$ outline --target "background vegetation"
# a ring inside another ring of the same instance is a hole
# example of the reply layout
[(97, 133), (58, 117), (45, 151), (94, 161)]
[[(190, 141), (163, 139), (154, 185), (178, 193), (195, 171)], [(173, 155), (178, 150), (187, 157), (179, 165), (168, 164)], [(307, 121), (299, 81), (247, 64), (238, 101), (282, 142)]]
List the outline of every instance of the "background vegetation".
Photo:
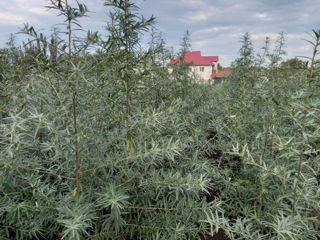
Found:
[[(99, 33), (88, 32), (86, 39), (76, 38), (75, 31), (88, 10), (84, 4), (70, 5), (67, 0), (51, 0), (48, 8), (65, 17), (67, 37), (62, 36), (57, 29), (48, 37), (27, 25), (23, 30), (31, 39), (21, 47), (16, 46), (12, 37), (6, 48), (1, 49), (0, 73), (0, 239), (262, 239), (319, 239), (320, 219), (320, 160), (320, 118), (319, 63), (317, 52), (320, 41), (319, 31), (313, 31), (309, 40), (315, 50), (306, 59), (283, 62), (285, 38), (281, 33), (273, 51), (269, 49), (270, 41), (267, 37), (263, 55), (255, 55), (249, 33), (243, 35), (239, 58), (233, 63), (234, 74), (219, 85), (199, 84), (189, 76), (187, 67), (170, 66), (173, 71), (169, 73), (166, 63), (174, 55), (166, 47), (164, 39), (154, 28), (154, 17), (146, 18), (139, 15), (137, 6), (129, 0), (106, 0), (105, 5), (110, 11), (110, 20), (107, 24), (108, 37), (104, 39)], [(142, 33), (151, 35), (149, 49), (140, 47), (140, 37)], [(190, 48), (186, 32), (181, 49)], [(89, 53), (90, 46), (96, 48), (95, 53)]]

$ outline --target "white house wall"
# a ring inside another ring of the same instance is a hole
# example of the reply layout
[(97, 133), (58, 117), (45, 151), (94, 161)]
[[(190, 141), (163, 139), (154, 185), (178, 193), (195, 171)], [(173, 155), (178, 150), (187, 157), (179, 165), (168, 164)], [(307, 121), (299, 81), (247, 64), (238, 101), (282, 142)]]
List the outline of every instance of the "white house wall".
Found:
[[(199, 82), (204, 81), (211, 81), (212, 67), (215, 71), (217, 63), (213, 63), (213, 66), (189, 66), (190, 71), (189, 74), (190, 76), (194, 75), (198, 78)], [(173, 72), (173, 68), (169, 67), (168, 70), (169, 73), (171, 74)], [(202, 70), (204, 70), (203, 72), (201, 71), (200, 70), (201, 67), (205, 68)]]
[[(191, 72), (192, 73), (197, 74), (195, 75), (199, 76), (200, 80), (210, 80), (211, 78), (212, 70), (212, 66), (190, 66)], [(200, 71), (200, 68), (203, 68), (203, 71)]]

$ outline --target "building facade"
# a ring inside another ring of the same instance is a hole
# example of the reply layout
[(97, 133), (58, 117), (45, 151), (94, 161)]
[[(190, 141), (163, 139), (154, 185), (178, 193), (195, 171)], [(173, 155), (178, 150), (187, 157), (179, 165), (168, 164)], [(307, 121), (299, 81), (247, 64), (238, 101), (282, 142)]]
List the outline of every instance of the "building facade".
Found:
[(190, 69), (190, 74), (195, 74), (197, 78), (200, 81), (210, 82), (214, 83), (215, 76), (219, 77), (220, 78), (221, 76), (226, 77), (226, 76), (231, 74), (233, 72), (230, 70), (218, 70), (218, 63), (219, 57), (217, 56), (202, 56), (200, 51), (190, 51), (183, 53), (182, 56), (172, 60), (168, 63), (171, 65), (183, 65), (188, 64)]

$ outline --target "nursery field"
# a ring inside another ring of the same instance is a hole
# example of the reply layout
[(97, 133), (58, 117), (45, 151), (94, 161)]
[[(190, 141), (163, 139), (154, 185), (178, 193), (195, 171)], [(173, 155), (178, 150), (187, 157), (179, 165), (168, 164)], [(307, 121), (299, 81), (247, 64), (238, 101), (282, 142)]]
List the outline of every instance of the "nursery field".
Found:
[[(317, 51), (320, 44), (320, 30), (310, 31), (310, 43), (314, 51), (304, 58), (284, 61), (284, 36), (280, 34), (275, 49), (270, 49), (267, 40), (264, 53), (256, 56), (248, 33), (243, 36), (239, 57), (233, 64), (233, 75), (216, 85), (200, 84), (188, 73), (188, 66), (171, 66), (172, 72), (166, 67), (169, 60), (181, 54), (169, 51), (160, 35), (153, 29), (154, 17), (140, 18), (137, 7), (128, 0), (106, 0), (105, 5), (111, 12), (107, 30), (109, 35), (105, 39), (98, 33), (88, 32), (86, 39), (75, 38), (75, 29), (81, 27), (81, 17), (86, 14), (86, 6), (82, 4), (70, 6), (67, 1), (51, 0), (50, 8), (66, 18), (67, 37), (56, 32), (47, 37), (27, 24), (23, 30), (30, 40), (22, 46), (17, 46), (12, 39), (5, 48), (0, 49), (0, 239), (78, 240), (83, 239), (137, 239), (270, 240), (320, 240), (320, 68)], [(141, 49), (139, 36), (143, 33), (152, 35), (148, 49)], [(181, 51), (188, 50), (188, 42), (185, 38)]]

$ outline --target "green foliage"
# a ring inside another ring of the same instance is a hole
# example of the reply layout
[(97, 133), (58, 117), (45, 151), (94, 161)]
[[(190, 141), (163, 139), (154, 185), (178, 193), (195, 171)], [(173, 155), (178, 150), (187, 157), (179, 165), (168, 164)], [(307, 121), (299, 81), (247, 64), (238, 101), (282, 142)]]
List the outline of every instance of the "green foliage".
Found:
[[(100, 45), (100, 50), (93, 54), (84, 53), (72, 44), (74, 37), (65, 42), (58, 37), (47, 38), (29, 27), (25, 29), (35, 40), (24, 48), (15, 47), (13, 43), (1, 50), (0, 147), (0, 236), (4, 239), (201, 239), (222, 231), (230, 239), (316, 239), (319, 235), (319, 222), (315, 213), (319, 212), (320, 133), (319, 62), (316, 52), (320, 43), (319, 31), (314, 31), (314, 38), (311, 42), (314, 48), (308, 68), (297, 69), (294, 74), (278, 66), (284, 53), (282, 40), (270, 56), (270, 51), (256, 59), (248, 36), (242, 40), (244, 44), (237, 69), (228, 81), (214, 86), (198, 84), (175, 65), (171, 74), (164, 64), (170, 55), (162, 39), (153, 35), (151, 47), (146, 51), (139, 49), (139, 36), (151, 26), (153, 18), (146, 20), (136, 14), (137, 7), (129, 1), (105, 1), (106, 6), (113, 8), (109, 30), (109, 38), (105, 41), (96, 34), (89, 33), (90, 41)], [(67, 18), (70, 37), (72, 19), (85, 15), (86, 8), (79, 4), (73, 8), (63, 1), (52, 1), (52, 6)], [(46, 52), (51, 45), (57, 55)], [(266, 63), (265, 58), (269, 58), (269, 67), (256, 62)], [(22, 61), (28, 68), (22, 70)]]
[(92, 213), (92, 209), (93, 209), (91, 205), (86, 205), (86, 203), (77, 200), (69, 199), (70, 202), (66, 203), (66, 205), (62, 206), (58, 209), (59, 213), (57, 220), (57, 224), (58, 222), (64, 230), (62, 232), (62, 239), (74, 239), (78, 240), (83, 239), (83, 236), (88, 236), (90, 235), (88, 231), (92, 228), (94, 217)]
[[(315, 209), (319, 209), (319, 156), (319, 133), (317, 125), (319, 124), (319, 86), (317, 82), (319, 78), (316, 73), (318, 67), (314, 64), (307, 68), (298, 69), (293, 73), (278, 67), (275, 61), (270, 61), (270, 68), (254, 67), (244, 75), (242, 71), (236, 72), (229, 83), (225, 84), (227, 88), (219, 97), (224, 113), (221, 118), (213, 120), (213, 125), (220, 126), (220, 131), (232, 140), (232, 153), (241, 158), (241, 170), (233, 181), (224, 184), (230, 186), (227, 190), (223, 189), (222, 197), (230, 201), (221, 207), (231, 213), (232, 219), (244, 215), (246, 220), (251, 223), (250, 238), (247, 230), (240, 231), (238, 238), (251, 239), (317, 239), (320, 230), (308, 220), (308, 214)], [(221, 225), (222, 219), (208, 215), (208, 222), (213, 226), (218, 226), (232, 233), (237, 227), (229, 224)], [(283, 53), (278, 45), (274, 52), (273, 59), (279, 59)], [(254, 236), (255, 229), (259, 229), (266, 235)], [(313, 46), (317, 48), (320, 40), (315, 35)], [(310, 63), (316, 63), (316, 54), (315, 50), (313, 55), (310, 59)]]

